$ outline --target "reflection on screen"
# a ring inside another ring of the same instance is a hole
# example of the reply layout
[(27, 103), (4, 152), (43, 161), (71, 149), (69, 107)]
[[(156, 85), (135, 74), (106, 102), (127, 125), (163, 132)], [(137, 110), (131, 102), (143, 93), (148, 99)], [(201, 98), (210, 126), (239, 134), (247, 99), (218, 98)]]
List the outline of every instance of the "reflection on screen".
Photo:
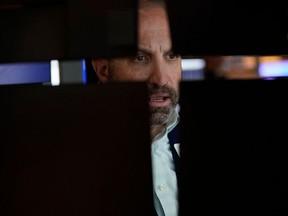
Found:
[(0, 85), (18, 84), (39, 83), (46, 83), (51, 81), (50, 74), (50, 62), (48, 61), (49, 62), (21, 63), (16, 63), (0, 64)]
[(259, 73), (260, 77), (266, 78), (273, 77), (283, 77), (288, 76), (288, 60), (280, 60), (278, 61), (273, 61), (263, 62), (259, 64)]

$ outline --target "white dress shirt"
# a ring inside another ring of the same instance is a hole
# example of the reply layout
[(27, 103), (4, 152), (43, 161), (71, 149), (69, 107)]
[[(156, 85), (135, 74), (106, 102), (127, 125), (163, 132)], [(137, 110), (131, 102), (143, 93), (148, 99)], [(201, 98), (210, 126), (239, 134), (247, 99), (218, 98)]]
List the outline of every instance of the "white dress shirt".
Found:
[[(153, 139), (151, 150), (152, 152), (152, 163), (153, 179), (154, 199), (154, 203), (156, 211), (159, 216), (178, 216), (178, 193), (176, 173), (168, 138), (167, 134), (176, 126), (179, 121), (179, 117), (176, 111), (171, 119), (167, 124), (167, 127), (159, 134)], [(175, 147), (179, 155), (179, 144), (176, 144)]]

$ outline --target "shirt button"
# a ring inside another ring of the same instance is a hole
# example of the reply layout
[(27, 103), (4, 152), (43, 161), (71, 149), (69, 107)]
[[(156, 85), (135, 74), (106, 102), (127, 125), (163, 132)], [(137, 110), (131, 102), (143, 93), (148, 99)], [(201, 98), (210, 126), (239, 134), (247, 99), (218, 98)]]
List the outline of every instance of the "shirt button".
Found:
[(158, 188), (160, 191), (164, 191), (164, 186), (165, 185), (161, 184), (157, 186), (159, 187)]

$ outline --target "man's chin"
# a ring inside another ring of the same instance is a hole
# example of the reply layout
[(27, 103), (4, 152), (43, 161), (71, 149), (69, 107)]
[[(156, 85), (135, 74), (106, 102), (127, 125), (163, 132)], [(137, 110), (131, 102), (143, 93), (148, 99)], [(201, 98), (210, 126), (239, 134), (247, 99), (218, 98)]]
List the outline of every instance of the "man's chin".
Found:
[(172, 107), (155, 107), (151, 108), (150, 106), (150, 122), (151, 126), (164, 125), (168, 122), (172, 115), (175, 109)]
[(167, 122), (170, 115), (169, 114), (161, 113), (154, 113), (152, 114), (151, 115), (150, 121), (151, 125), (152, 126), (161, 125), (165, 125)]

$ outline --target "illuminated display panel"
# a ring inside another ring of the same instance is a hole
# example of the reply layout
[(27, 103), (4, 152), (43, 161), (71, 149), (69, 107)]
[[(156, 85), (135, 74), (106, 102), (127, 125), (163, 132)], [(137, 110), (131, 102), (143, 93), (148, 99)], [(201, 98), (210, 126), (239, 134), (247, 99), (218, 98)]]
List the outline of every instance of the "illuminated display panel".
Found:
[(0, 85), (19, 84), (41, 83), (50, 83), (51, 80), (50, 75), (50, 62), (34, 62), (32, 63), (15, 63), (1, 64), (0, 67)]

